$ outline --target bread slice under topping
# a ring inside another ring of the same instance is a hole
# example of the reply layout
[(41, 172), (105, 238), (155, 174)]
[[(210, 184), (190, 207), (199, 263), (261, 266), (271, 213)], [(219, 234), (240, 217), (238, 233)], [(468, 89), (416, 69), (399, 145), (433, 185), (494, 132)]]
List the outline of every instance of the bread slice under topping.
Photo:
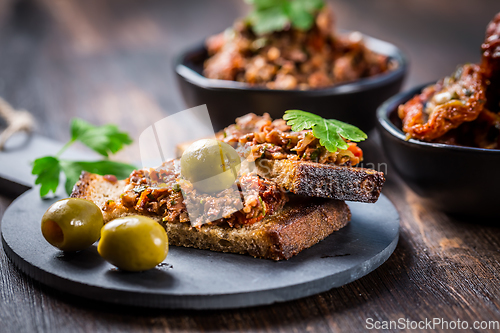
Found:
[[(333, 232), (343, 227), (349, 222), (351, 215), (349, 208), (343, 201), (318, 198), (308, 198), (292, 196), (282, 210), (266, 217), (262, 220), (250, 225), (244, 225), (239, 227), (205, 224), (198, 228), (192, 228), (190, 224), (185, 222), (163, 222), (160, 216), (148, 215), (164, 226), (168, 234), (170, 245), (192, 247), (222, 252), (249, 254), (255, 257), (272, 259), (277, 260), (288, 259), (325, 238)], [(110, 182), (101, 176), (84, 172), (75, 186), (71, 197), (81, 198), (93, 201), (102, 209), (105, 223), (117, 217), (139, 214), (132, 208), (128, 208), (120, 204), (120, 197), (124, 190), (126, 185), (125, 181)], [(115, 203), (113, 209), (108, 209), (110, 199)]]

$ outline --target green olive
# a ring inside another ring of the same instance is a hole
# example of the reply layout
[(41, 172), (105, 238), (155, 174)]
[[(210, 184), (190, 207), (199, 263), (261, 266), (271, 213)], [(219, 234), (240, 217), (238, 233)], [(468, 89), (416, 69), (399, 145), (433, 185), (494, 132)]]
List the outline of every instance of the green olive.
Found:
[(234, 148), (228, 144), (214, 139), (203, 139), (195, 142), (184, 152), (181, 158), (181, 174), (192, 183), (195, 188), (203, 192), (211, 193), (221, 191), (232, 186), (236, 179), (241, 165), (240, 157)]
[(43, 216), (41, 224), (41, 230), (44, 237), (50, 244), (64, 251), (78, 251), (87, 248), (99, 239), (101, 229), (103, 225), (103, 216), (99, 207), (92, 202), (87, 200), (75, 198), (69, 198), (58, 201), (50, 206)]
[(163, 227), (158, 223), (150, 218), (143, 216), (129, 216), (116, 219), (106, 224), (101, 231), (101, 239), (98, 245), (98, 252), (103, 258), (113, 265), (123, 270), (130, 271), (142, 271), (154, 268), (166, 258), (168, 251), (168, 241), (167, 234)]

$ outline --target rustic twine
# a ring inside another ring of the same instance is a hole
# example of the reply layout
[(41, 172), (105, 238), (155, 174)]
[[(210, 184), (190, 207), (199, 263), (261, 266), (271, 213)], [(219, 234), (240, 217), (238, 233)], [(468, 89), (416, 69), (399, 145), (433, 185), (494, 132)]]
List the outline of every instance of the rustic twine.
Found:
[(3, 150), (6, 142), (11, 137), (16, 133), (22, 131), (31, 132), (34, 126), (34, 118), (28, 111), (24, 110), (15, 110), (10, 104), (0, 97), (0, 115), (7, 123), (7, 127), (0, 135), (0, 150)]

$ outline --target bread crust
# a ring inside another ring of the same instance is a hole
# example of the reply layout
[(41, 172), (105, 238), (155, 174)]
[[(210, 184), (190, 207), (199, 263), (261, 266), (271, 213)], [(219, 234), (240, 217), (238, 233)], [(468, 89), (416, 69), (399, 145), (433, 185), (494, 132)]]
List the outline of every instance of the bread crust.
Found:
[(286, 190), (298, 195), (319, 197), (332, 199), (373, 203), (377, 201), (385, 181), (384, 173), (370, 169), (342, 166), (304, 161), (280, 160), (267, 160), (261, 159), (256, 164), (258, 173), (264, 177), (273, 180)]
[[(149, 216), (165, 227), (169, 238), (169, 244), (176, 246), (193, 247), (201, 249), (207, 249), (215, 251), (248, 254), (256, 257), (277, 260), (288, 259), (325, 238), (333, 232), (343, 227), (349, 222), (351, 215), (349, 208), (343, 201), (304, 197), (292, 196), (290, 200), (280, 212), (267, 217), (257, 223), (236, 228), (214, 225), (204, 225), (199, 228), (191, 228), (189, 223), (176, 223), (162, 222), (159, 216)], [(106, 203), (110, 200), (118, 202), (125, 186), (125, 181), (111, 182), (98, 175), (83, 172), (70, 197), (82, 198), (93, 201), (102, 209), (105, 223), (117, 217), (138, 214), (134, 210), (118, 205), (112, 210), (105, 209)]]

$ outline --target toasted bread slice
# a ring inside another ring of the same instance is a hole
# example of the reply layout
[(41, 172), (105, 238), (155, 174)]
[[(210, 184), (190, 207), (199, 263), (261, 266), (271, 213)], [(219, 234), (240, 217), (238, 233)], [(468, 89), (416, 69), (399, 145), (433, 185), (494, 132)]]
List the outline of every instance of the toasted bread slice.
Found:
[[(349, 208), (343, 201), (314, 198), (292, 197), (281, 212), (268, 216), (255, 224), (234, 228), (228, 226), (210, 225), (206, 224), (198, 228), (191, 228), (190, 224), (178, 222), (173, 223), (162, 222), (159, 216), (150, 216), (165, 227), (171, 245), (213, 250), (213, 251), (249, 254), (255, 257), (277, 260), (288, 259), (325, 238), (333, 232), (343, 227), (349, 222), (351, 215)], [(101, 176), (84, 172), (75, 186), (71, 197), (81, 198), (93, 201), (102, 209), (105, 223), (117, 217), (138, 214), (135, 210), (117, 204), (115, 208), (111, 210), (105, 209), (109, 200), (119, 203), (121, 194), (125, 186), (125, 181), (111, 182), (107, 181)]]
[(298, 195), (328, 198), (339, 200), (355, 201), (372, 203), (377, 201), (385, 181), (384, 174), (380, 172), (370, 169), (340, 166), (333, 164), (324, 164), (306, 161), (280, 160), (271, 160), (261, 159), (256, 162), (257, 172), (261, 176), (274, 181), (284, 189)]
[[(371, 169), (356, 167), (341, 166), (333, 164), (325, 164), (306, 161), (282, 159), (278, 160), (260, 159), (255, 162), (257, 173), (261, 176), (274, 181), (285, 190), (297, 195), (327, 198), (345, 201), (356, 201), (360, 202), (373, 203), (377, 201), (379, 197), (385, 181), (384, 173)], [(184, 150), (186, 150), (192, 142), (177, 145), (177, 156), (181, 156)]]

